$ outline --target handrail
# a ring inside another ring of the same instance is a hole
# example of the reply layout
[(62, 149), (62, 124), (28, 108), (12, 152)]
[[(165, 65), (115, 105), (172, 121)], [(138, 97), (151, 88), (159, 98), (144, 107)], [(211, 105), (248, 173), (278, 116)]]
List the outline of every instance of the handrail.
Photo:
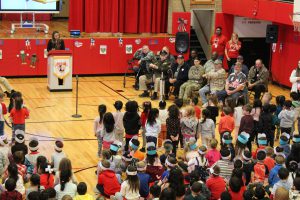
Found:
[(198, 22), (199, 28), (200, 28), (202, 33), (203, 33), (203, 37), (204, 37), (206, 43), (209, 44), (209, 41), (206, 35), (205, 34), (204, 30), (197, 15), (193, 9), (193, 13), (196, 18), (197, 24)]
[(186, 12), (186, 10), (183, 0), (181, 0), (181, 4), (184, 12)]

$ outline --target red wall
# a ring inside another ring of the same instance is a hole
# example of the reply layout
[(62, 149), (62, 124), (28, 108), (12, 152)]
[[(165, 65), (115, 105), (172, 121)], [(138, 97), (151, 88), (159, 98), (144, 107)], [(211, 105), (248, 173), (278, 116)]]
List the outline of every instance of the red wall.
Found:
[(242, 16), (275, 22), (292, 25), (292, 22), (289, 16), (289, 15), (293, 13), (293, 4), (278, 2), (273, 1), (269, 0), (223, 0), (222, 2), (222, 6), (223, 12), (229, 14), (238, 16)]
[[(297, 65), (297, 61), (300, 60), (300, 35), (294, 32), (291, 20), (289, 16), (293, 11), (293, 4), (291, 4), (266, 0), (242, 0), (238, 1), (234, 0), (223, 0), (223, 13), (216, 13), (216, 26), (223, 26), (223, 32), (226, 36), (230, 35), (233, 29), (233, 22), (234, 16), (240, 16), (265, 20), (271, 21), (275, 24), (279, 25), (279, 36), (277, 45), (275, 53), (272, 53), (271, 67), (272, 77), (274, 81), (284, 85), (290, 87), (289, 77), (291, 72)], [(280, 50), (280, 45), (282, 42), (282, 50)]]
[[(282, 25), (279, 25), (279, 39), (277, 44), (276, 51), (272, 56), (272, 72), (273, 80), (279, 83), (287, 86), (291, 86), (291, 83), (289, 81), (289, 77), (292, 71), (297, 65), (298, 60), (300, 60), (300, 35), (296, 34), (293, 30), (293, 26), (284, 25), (280, 24)], [(282, 43), (282, 50), (280, 50), (280, 43)]]
[[(133, 53), (144, 45), (149, 45), (150, 49), (156, 53), (159, 50), (164, 46), (168, 46), (172, 54), (176, 54), (174, 44), (170, 42), (169, 37), (154, 37), (150, 38), (123, 38), (123, 46), (119, 45), (119, 38), (103, 38), (95, 39), (95, 46), (90, 46), (90, 39), (65, 39), (65, 43), (66, 47), (73, 51), (73, 74), (97, 74), (120, 73), (124, 73), (127, 68), (127, 60), (133, 57), (133, 54), (126, 54), (125, 49), (126, 44), (132, 44), (133, 48)], [(2, 50), (2, 59), (0, 59), (0, 74), (4, 76), (19, 76), (42, 75), (46, 75), (47, 71), (47, 60), (44, 56), (44, 49), (46, 49), (47, 41), (40, 39), (30, 40), (30, 48), (25, 47), (25, 39), (7, 39), (3, 40), (0, 40), (0, 50)], [(21, 58), (17, 56), (21, 50), (26, 50), (24, 51), (30, 55), (26, 58), (27, 64), (25, 65), (21, 65)], [(36, 68), (29, 67), (30, 62), (30, 58), (33, 53), (37, 54), (37, 63)], [(107, 55), (99, 55), (99, 45), (107, 45)], [(76, 47), (75, 45), (75, 41), (82, 42), (82, 47)], [(140, 43), (136, 44), (136, 39), (140, 39)], [(188, 58), (187, 53), (184, 57)]]

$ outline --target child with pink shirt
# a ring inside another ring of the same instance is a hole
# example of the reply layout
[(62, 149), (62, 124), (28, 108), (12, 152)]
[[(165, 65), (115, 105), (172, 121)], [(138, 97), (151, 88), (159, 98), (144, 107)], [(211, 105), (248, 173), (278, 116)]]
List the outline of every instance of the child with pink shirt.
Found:
[(210, 142), (210, 146), (211, 148), (206, 155), (207, 156), (205, 156), (208, 161), (208, 166), (210, 167), (219, 160), (221, 159), (221, 155), (219, 151), (216, 149), (218, 144), (218, 141), (215, 139), (211, 139)]

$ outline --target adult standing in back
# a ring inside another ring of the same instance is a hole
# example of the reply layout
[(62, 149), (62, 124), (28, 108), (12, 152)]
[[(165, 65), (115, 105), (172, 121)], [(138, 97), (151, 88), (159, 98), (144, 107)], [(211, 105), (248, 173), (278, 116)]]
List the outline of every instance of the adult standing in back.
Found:
[(218, 59), (223, 60), (225, 51), (226, 41), (227, 40), (225, 36), (222, 33), (222, 26), (221, 28), (220, 26), (216, 28), (215, 33), (211, 38), (210, 43), (212, 46), (212, 52), (217, 52), (219, 57), (218, 58)]

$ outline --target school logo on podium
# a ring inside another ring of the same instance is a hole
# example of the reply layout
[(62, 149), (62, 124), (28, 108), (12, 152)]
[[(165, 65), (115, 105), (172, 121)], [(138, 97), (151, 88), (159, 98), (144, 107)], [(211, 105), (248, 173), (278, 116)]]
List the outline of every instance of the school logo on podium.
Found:
[(69, 57), (65, 57), (59, 56), (61, 57), (55, 57), (54, 60), (54, 75), (61, 79), (64, 79), (70, 72), (70, 68)]

